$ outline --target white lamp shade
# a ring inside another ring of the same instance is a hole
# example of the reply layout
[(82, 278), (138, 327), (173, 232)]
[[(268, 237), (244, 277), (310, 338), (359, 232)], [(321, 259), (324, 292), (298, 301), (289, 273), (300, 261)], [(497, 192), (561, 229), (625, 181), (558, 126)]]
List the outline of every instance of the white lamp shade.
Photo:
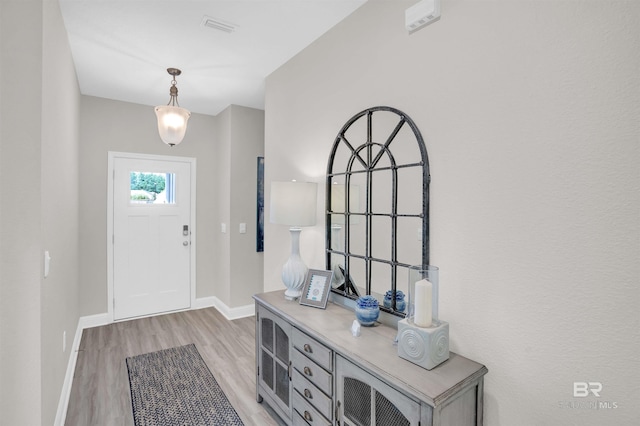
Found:
[(158, 121), (158, 129), (160, 137), (164, 143), (172, 146), (180, 144), (184, 138), (190, 113), (187, 109), (180, 107), (166, 105), (154, 107)]
[(286, 225), (297, 227), (312, 226), (316, 224), (317, 194), (317, 184), (308, 182), (271, 182), (270, 207), (270, 219), (271, 223)]

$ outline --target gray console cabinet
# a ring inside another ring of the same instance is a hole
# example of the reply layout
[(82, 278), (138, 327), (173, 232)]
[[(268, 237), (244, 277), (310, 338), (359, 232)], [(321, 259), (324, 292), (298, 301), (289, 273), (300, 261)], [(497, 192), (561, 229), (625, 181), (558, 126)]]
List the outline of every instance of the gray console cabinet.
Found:
[(265, 398), (271, 407), (283, 418), (291, 418), (292, 387), (290, 381), (291, 355), (291, 341), (292, 325), (267, 309), (260, 309), (256, 332), (256, 352), (258, 400)]
[(298, 304), (294, 301), (285, 300), (283, 290), (255, 295), (256, 309), (256, 397), (258, 402), (266, 402), (288, 425), (342, 425), (479, 426), (483, 424), (483, 378), (487, 371), (486, 367), (454, 353), (450, 353), (450, 359), (432, 370), (427, 370), (399, 357), (394, 341), (397, 330), (392, 327), (380, 324), (373, 327), (363, 327), (361, 336), (353, 338), (350, 328), (355, 316), (348, 308), (331, 303), (324, 310)]

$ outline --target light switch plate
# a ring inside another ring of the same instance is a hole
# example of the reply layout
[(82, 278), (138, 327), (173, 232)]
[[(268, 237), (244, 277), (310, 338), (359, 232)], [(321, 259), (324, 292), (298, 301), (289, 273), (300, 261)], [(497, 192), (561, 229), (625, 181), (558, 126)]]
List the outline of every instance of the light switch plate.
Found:
[(50, 262), (51, 258), (49, 253), (50, 252), (46, 251), (44, 253), (44, 278), (47, 278), (49, 274), (50, 270)]

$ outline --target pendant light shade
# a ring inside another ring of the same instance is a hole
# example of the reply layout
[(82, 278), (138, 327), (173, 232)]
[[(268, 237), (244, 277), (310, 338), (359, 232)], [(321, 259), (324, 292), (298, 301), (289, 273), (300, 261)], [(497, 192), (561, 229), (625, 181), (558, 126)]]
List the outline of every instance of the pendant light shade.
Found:
[(154, 107), (158, 121), (158, 129), (160, 137), (165, 144), (172, 146), (180, 144), (186, 134), (187, 123), (190, 116), (190, 112), (184, 108), (171, 106), (167, 105)]
[(177, 99), (178, 93), (175, 77), (181, 74), (181, 70), (174, 68), (170, 68), (166, 71), (173, 76), (172, 85), (170, 89), (170, 98), (169, 103), (165, 106), (159, 106), (155, 107), (155, 111), (157, 118), (159, 135), (164, 143), (170, 146), (177, 145), (181, 143), (185, 135), (187, 127), (187, 123), (191, 113), (186, 109), (179, 106)]

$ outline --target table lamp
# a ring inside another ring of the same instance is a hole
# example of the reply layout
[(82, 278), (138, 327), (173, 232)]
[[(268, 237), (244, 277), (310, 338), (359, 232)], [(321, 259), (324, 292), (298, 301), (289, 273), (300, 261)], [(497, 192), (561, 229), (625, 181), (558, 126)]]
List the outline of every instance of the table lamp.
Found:
[(290, 181), (292, 182), (272, 182), (270, 198), (270, 222), (275, 224), (288, 225), (291, 236), (291, 255), (283, 267), (282, 274), (282, 280), (286, 287), (285, 298), (289, 300), (294, 300), (300, 297), (308, 269), (300, 256), (299, 243), (301, 228), (307, 226), (312, 226), (316, 224), (317, 189), (317, 183)]

